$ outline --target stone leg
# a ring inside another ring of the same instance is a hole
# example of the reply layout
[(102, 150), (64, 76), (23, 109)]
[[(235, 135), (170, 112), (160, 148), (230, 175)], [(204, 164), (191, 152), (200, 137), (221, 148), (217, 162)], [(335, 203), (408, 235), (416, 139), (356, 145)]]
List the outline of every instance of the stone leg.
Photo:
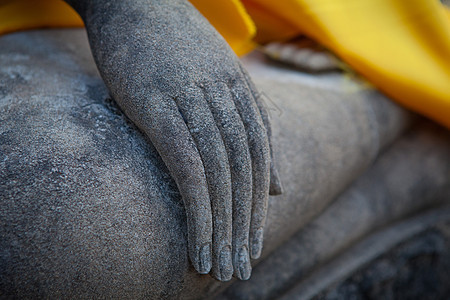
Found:
[(236, 282), (222, 294), (221, 299), (278, 299), (283, 296), (287, 299), (309, 299), (338, 281), (347, 278), (353, 272), (407, 239), (433, 226), (450, 221), (450, 156), (450, 133), (434, 124), (422, 123), (399, 140), (378, 159), (375, 164), (316, 218), (297, 233), (288, 241), (273, 252), (255, 268), (251, 279), (247, 282)]

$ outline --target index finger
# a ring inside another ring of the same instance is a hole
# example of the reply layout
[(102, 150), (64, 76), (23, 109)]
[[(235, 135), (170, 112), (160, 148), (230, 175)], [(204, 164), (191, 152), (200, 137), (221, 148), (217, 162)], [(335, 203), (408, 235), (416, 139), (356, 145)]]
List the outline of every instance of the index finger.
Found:
[(203, 163), (194, 141), (175, 102), (170, 98), (157, 94), (151, 103), (140, 108), (145, 111), (140, 117), (140, 127), (149, 137), (165, 163), (174, 179), (183, 198), (187, 219), (189, 256), (194, 267), (201, 274), (209, 273), (211, 266), (212, 218), (210, 201)]

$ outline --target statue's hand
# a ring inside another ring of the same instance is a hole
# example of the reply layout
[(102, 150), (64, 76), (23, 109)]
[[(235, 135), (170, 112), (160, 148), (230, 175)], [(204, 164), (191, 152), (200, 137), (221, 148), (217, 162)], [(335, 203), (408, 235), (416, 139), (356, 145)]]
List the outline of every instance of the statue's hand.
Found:
[(270, 150), (267, 130), (264, 123), (268, 118), (248, 77), (235, 56), (223, 40), (187, 1), (157, 1), (143, 0), (134, 2), (118, 1), (98, 1), (82, 13), (87, 27), (93, 53), (100, 71), (114, 98), (133, 122), (146, 133), (160, 154), (176, 182), (184, 202), (187, 216), (189, 255), (196, 270), (203, 274), (211, 271), (218, 280), (229, 280), (233, 272), (239, 279), (248, 279), (251, 272), (250, 257), (257, 258), (261, 253), (263, 228), (265, 221), (269, 188)]

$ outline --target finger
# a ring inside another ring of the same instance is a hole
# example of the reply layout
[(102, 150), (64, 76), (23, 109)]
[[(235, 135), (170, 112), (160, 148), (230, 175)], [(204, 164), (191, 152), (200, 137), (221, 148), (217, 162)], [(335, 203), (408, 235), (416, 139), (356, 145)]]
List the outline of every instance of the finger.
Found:
[(211, 209), (207, 183), (201, 158), (189, 131), (174, 101), (157, 93), (152, 99), (151, 104), (145, 104), (138, 108), (143, 111), (137, 118), (140, 126), (149, 137), (164, 161), (176, 183), (184, 201), (187, 219), (189, 256), (194, 267), (199, 273), (206, 274), (211, 270), (211, 252), (212, 228)]
[(253, 94), (267, 133), (269, 145), (270, 153), (270, 176), (269, 195), (278, 195), (282, 194), (283, 190), (279, 176), (277, 168), (275, 166), (273, 152), (272, 137), (272, 133), (270, 121), (268, 113), (265, 104), (258, 93), (252, 88)]
[(269, 116), (266, 105), (263, 100), (255, 85), (245, 70), (241, 66), (241, 69), (246, 79), (246, 81), (252, 92), (259, 110), (262, 119), (267, 133), (269, 143), (270, 151), (270, 159), (271, 157), (270, 166), (270, 180), (269, 195), (279, 195), (283, 193), (283, 189), (279, 174), (275, 164), (273, 152), (272, 133), (271, 124)]
[(252, 163), (252, 176), (253, 184), (252, 207), (252, 212), (250, 228), (250, 253), (252, 258), (259, 258), (262, 248), (263, 227), (264, 227), (267, 209), (269, 187), (270, 159), (270, 150), (266, 130), (254, 99), (244, 78), (237, 80), (232, 84), (232, 91), (235, 103), (242, 119), (247, 133), (248, 142)]
[(212, 261), (212, 271), (214, 276), (219, 280), (225, 281), (231, 279), (233, 269), (231, 255), (232, 227), (232, 200), (231, 177), (227, 153), (220, 133), (208, 104), (201, 89), (197, 87), (184, 89), (184, 94), (176, 99), (178, 107), (196, 144), (204, 166), (211, 204), (213, 228)]
[(252, 199), (252, 181), (251, 160), (245, 128), (239, 115), (227, 85), (223, 83), (217, 83), (215, 84), (210, 84), (204, 87), (205, 94), (221, 134), (227, 151), (231, 174), (232, 184), (233, 206), (232, 251), (234, 271), (234, 275), (238, 278), (244, 280), (249, 278), (251, 273), (250, 257), (248, 249), (249, 241), (249, 234)]

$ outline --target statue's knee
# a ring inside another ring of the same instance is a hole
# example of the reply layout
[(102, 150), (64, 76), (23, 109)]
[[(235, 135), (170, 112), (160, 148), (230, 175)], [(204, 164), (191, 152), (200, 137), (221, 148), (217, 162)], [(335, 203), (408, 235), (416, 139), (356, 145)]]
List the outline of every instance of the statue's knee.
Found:
[[(0, 203), (0, 290), (10, 296), (82, 296), (109, 295), (126, 297), (148, 295), (157, 297), (165, 291), (176, 290), (189, 265), (186, 251), (185, 222), (182, 204), (176, 188), (159, 157), (144, 138), (106, 98), (100, 82), (94, 78), (84, 82), (72, 71), (54, 70), (50, 64), (44, 73), (58, 72), (58, 78), (68, 77), (65, 83), (52, 86), (52, 80), (43, 80), (39, 87), (32, 81), (28, 83), (28, 89), (11, 86), (6, 96), (0, 99), (2, 118), (0, 125)], [(23, 68), (24, 73), (35, 71), (31, 65)], [(12, 98), (22, 100), (8, 102)]]

